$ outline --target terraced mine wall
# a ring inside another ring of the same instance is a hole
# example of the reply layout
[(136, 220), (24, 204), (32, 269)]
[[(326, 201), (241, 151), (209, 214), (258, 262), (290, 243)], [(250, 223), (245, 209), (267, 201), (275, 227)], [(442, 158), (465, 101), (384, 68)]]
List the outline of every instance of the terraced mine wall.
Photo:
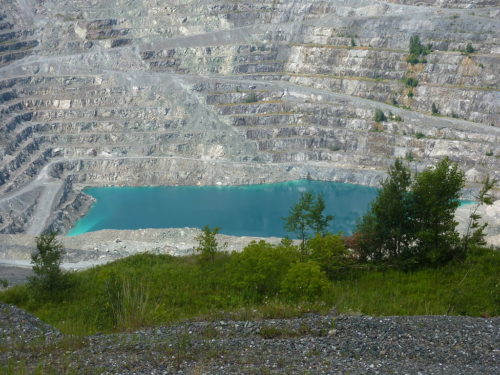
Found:
[[(131, 3), (115, 0), (77, 1), (0, 0), (0, 233), (38, 233), (47, 228), (66, 230), (92, 203), (81, 191), (84, 186), (185, 184), (192, 185), (261, 183), (306, 178), (376, 185), (396, 157), (403, 157), (416, 172), (446, 156), (460, 163), (471, 186), (488, 174), (500, 177), (500, 94), (499, 90), (500, 34), (500, 8), (496, 1), (435, 1), (295, 0), (255, 1), (147, 0)], [(423, 45), (433, 45), (429, 53), (413, 64), (408, 62), (410, 37), (418, 35)], [(386, 121), (374, 122), (375, 110), (384, 111)]]

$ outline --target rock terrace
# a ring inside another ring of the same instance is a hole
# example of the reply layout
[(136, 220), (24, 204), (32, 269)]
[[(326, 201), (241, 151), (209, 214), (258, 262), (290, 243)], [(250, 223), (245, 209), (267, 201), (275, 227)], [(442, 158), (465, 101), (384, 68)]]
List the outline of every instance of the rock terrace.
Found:
[[(46, 228), (66, 231), (92, 202), (81, 191), (83, 186), (121, 185), (234, 184), (261, 183), (309, 177), (319, 179), (376, 185), (396, 156), (406, 158), (417, 171), (446, 155), (463, 166), (470, 184), (480, 181), (485, 174), (500, 175), (499, 10), (497, 1), (392, 1), (342, 0), (208, 1), (147, 0), (131, 3), (120, 0), (0, 1), (0, 232), (38, 234)], [(407, 64), (409, 37), (418, 34), (423, 44), (433, 44), (425, 63)], [(389, 119), (381, 124), (373, 121), (375, 109), (382, 109)], [(430, 116), (433, 102), (440, 115)], [(473, 53), (463, 52), (469, 42), (473, 47)], [(418, 80), (414, 88), (405, 78)]]

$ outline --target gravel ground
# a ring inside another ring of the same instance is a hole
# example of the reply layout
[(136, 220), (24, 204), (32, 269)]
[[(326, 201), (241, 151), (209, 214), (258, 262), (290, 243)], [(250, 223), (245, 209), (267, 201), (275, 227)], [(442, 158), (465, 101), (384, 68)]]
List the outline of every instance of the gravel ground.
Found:
[(301, 318), (252, 321), (187, 322), (177, 325), (117, 334), (100, 334), (77, 340), (66, 337), (23, 311), (7, 305), (0, 305), (0, 363), (8, 358), (34, 364), (43, 361), (57, 369), (75, 369), (78, 374), (460, 374), (500, 374), (499, 358), (500, 352), (500, 318), (482, 318), (438, 316), (388, 317), (350, 316), (331, 314), (324, 316), (310, 314)]

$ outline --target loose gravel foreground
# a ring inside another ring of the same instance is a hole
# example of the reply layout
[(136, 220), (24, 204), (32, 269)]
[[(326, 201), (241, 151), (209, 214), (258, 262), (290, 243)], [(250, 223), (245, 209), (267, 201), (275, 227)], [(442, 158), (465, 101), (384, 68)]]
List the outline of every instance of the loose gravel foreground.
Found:
[(251, 321), (236, 321), (188, 322), (171, 326), (140, 330), (132, 333), (100, 334), (84, 338), (68, 337), (16, 307), (0, 304), (0, 363), (21, 361), (33, 366), (41, 363), (62, 373), (95, 374), (500, 374), (499, 360), (500, 348), (500, 318), (478, 318), (443, 316), (381, 317), (337, 315), (333, 313), (323, 316), (311, 314), (300, 318)]

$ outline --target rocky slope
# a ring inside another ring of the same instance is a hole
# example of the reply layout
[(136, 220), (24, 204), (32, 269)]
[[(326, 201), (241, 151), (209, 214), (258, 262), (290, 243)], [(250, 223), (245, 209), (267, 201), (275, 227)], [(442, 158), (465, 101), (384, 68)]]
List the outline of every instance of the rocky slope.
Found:
[(83, 338), (67, 337), (22, 310), (0, 303), (0, 358), (4, 364), (9, 358), (13, 367), (24, 361), (29, 369), (41, 365), (58, 373), (101, 374), (327, 374), (338, 373), (361, 374), (445, 374), (498, 374), (498, 344), (500, 328), (500, 318), (487, 319), (463, 317), (432, 316), (396, 317), (347, 316), (332, 314), (324, 316), (310, 315), (299, 318), (250, 321), (235, 321), (230, 317), (210, 322), (189, 322), (177, 325), (110, 335), (99, 335)]
[[(376, 185), (394, 157), (405, 157), (416, 171), (446, 155), (462, 164), (470, 183), (479, 182), (486, 173), (500, 177), (500, 100), (498, 67), (500, 58), (500, 8), (496, 1), (431, 0), (377, 1), (359, 0), (153, 1), (94, 0), (90, 3), (78, 0), (0, 0), (0, 232), (37, 234), (47, 227), (66, 230), (91, 203), (80, 191), (84, 185), (239, 184), (279, 181), (307, 177)], [(425, 57), (426, 63), (407, 64), (409, 38), (418, 34), (423, 44), (432, 43), (432, 52)], [(375, 110), (382, 109), (389, 119), (381, 124), (373, 121)], [(433, 102), (440, 114), (430, 116)], [(462, 52), (470, 42), (473, 53)]]

